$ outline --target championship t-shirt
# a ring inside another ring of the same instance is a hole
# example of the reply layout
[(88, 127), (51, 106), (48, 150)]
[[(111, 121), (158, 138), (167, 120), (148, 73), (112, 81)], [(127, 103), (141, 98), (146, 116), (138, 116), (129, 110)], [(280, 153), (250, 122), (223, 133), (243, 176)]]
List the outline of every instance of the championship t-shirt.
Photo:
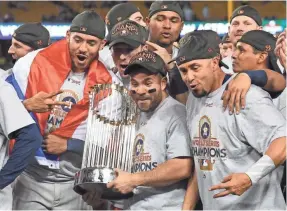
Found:
[(59, 94), (56, 98), (57, 101), (63, 102), (67, 102), (71, 105), (69, 106), (55, 106), (53, 110), (51, 112), (47, 121), (46, 133), (48, 134), (53, 132), (55, 129), (59, 128), (64, 119), (67, 114), (71, 109), (71, 106), (75, 104), (83, 98), (83, 92), (85, 84), (86, 78), (86, 74), (85, 72), (79, 73), (75, 73), (71, 71), (60, 90), (63, 90), (63, 93)]
[(209, 188), (214, 185), (220, 184), (223, 178), (233, 173), (244, 173), (263, 156), (271, 142), (277, 138), (286, 136), (286, 124), (285, 120), (273, 103), (269, 94), (260, 88), (252, 85), (249, 90), (246, 96), (246, 108), (242, 110), (239, 115), (234, 114), (230, 115), (228, 109), (223, 111), (221, 97), (229, 80), (219, 88), (205, 97), (200, 98), (196, 98), (190, 92), (187, 103), (187, 121), (191, 139), (191, 147), (197, 174), (198, 183), (200, 195), (203, 205), (203, 209), (222, 210), (226, 209), (231, 210), (239, 210), (246, 209), (250, 210), (275, 209), (285, 209), (285, 204), (280, 186), (283, 170), (281, 166), (263, 178), (256, 184), (252, 186), (242, 196), (230, 195), (220, 198), (214, 199), (213, 196), (224, 190), (209, 191)]
[[(179, 103), (171, 97), (167, 97), (153, 112), (141, 112), (141, 114), (137, 124), (136, 136), (134, 140), (132, 173), (147, 171), (151, 171), (159, 165), (171, 159), (179, 157), (190, 157), (189, 138), (186, 122), (186, 110), (183, 104)], [(169, 210), (181, 209), (186, 191), (187, 183), (186, 179), (165, 187), (149, 187), (143, 186), (137, 187), (134, 191), (134, 196), (126, 201), (126, 208), (133, 210), (148, 210), (171, 209)]]

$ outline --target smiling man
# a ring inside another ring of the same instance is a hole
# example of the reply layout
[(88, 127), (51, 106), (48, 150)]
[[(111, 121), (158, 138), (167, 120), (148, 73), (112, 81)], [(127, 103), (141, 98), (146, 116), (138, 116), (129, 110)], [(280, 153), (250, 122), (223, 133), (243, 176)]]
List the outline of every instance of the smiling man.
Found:
[(129, 20), (125, 20), (115, 25), (111, 31), (109, 48), (110, 48), (112, 53), (112, 57), (118, 71), (116, 74), (118, 78), (123, 85), (128, 88), (130, 83), (129, 76), (124, 74), (124, 72), (128, 65), (132, 57), (144, 49), (145, 41), (147, 40), (147, 36), (146, 29), (139, 24), (133, 21)]
[(150, 51), (142, 51), (134, 56), (129, 65), (125, 71), (131, 78), (130, 87), (131, 95), (141, 112), (140, 117), (137, 123), (136, 135), (134, 141), (132, 174), (127, 172), (118, 171), (118, 175), (115, 180), (108, 184), (108, 188), (112, 188), (123, 193), (134, 192), (134, 196), (125, 202), (125, 208), (133, 210), (158, 210), (162, 209), (179, 210), (182, 208), (187, 181), (186, 180), (190, 175), (192, 164), (192, 160), (188, 146), (189, 138), (187, 131), (185, 119), (186, 115), (184, 106), (169, 96), (166, 91), (167, 83), (165, 65), (164, 61), (156, 54)]
[[(284, 199), (280, 187), (280, 181), (283, 171), (281, 164), (286, 161), (286, 121), (274, 105), (269, 94), (258, 87), (252, 85), (246, 95), (246, 108), (239, 114), (230, 114), (222, 109), (223, 104), (221, 98), (231, 78), (220, 69), (220, 58), (213, 42), (206, 36), (194, 33), (180, 50), (176, 62), (184, 80), (190, 92), (187, 104), (187, 122), (191, 140), (191, 149), (194, 160), (200, 196), (203, 203), (203, 209), (224, 210), (236, 210), (247, 209), (251, 210), (272, 209), (285, 209)], [(192, 197), (192, 192), (197, 190), (190, 186), (187, 191)]]
[(81, 210), (90, 208), (82, 199), (82, 197), (73, 191), (75, 173), (80, 170), (86, 130), (86, 121), (88, 113), (89, 100), (88, 95), (90, 87), (98, 83), (111, 83), (111, 77), (109, 73), (102, 63), (98, 61), (98, 55), (105, 43), (104, 39), (105, 35), (105, 24), (103, 19), (96, 13), (92, 11), (85, 11), (75, 17), (72, 22), (70, 29), (67, 33), (66, 38), (55, 43), (44, 49), (32, 52), (17, 61), (13, 69), (13, 73), (20, 88), (18, 90), (18, 96), (24, 96), (30, 100), (27, 107), (29, 111), (35, 111), (36, 107), (41, 107), (42, 102), (31, 100), (38, 92), (54, 93), (58, 94), (55, 99), (63, 104), (59, 106), (50, 105), (46, 112), (40, 113), (32, 112), (31, 114), (37, 123), (44, 140), (42, 147), (36, 154), (35, 160), (30, 164), (26, 170), (17, 180), (14, 187), (14, 196), (13, 209), (22, 209), (26, 210), (35, 209), (47, 209), (51, 210), (58, 209), (63, 209), (68, 210), (72, 209)]
[[(12, 36), (11, 45), (8, 50), (8, 54), (11, 55), (13, 64), (19, 59), (21, 58), (30, 52), (43, 48), (47, 47), (50, 43), (50, 35), (48, 30), (40, 23), (25, 23), (17, 28), (14, 32)], [(5, 80), (11, 74), (12, 70), (12, 68), (3, 72), (2, 77)]]
[[(145, 24), (143, 16), (137, 6), (130, 2), (126, 2), (128, 3), (120, 3), (111, 8), (107, 14), (105, 20), (108, 31), (108, 36), (107, 34), (106, 39), (108, 44), (110, 41), (112, 28), (118, 23), (125, 20), (130, 20), (135, 22), (144, 27), (146, 27), (146, 22)], [(100, 51), (99, 56), (100, 56), (99, 60), (103, 62), (107, 69), (113, 72), (117, 72), (118, 71), (112, 58), (111, 52), (109, 48), (109, 46), (106, 46)]]

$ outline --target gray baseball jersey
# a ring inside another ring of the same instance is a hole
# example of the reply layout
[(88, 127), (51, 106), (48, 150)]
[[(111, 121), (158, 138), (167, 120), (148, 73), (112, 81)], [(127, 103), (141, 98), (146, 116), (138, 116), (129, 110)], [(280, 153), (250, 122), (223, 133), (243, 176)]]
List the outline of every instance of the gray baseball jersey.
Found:
[[(171, 97), (167, 97), (153, 112), (142, 112), (138, 122), (138, 126), (135, 139), (133, 153), (133, 166), (132, 171), (135, 172), (149, 171), (155, 168), (160, 164), (177, 157), (186, 156), (190, 157), (189, 138), (186, 122), (186, 110), (183, 104), (181, 104)], [(126, 201), (126, 208), (136, 210), (181, 209), (186, 189), (187, 184), (185, 180), (173, 184), (165, 187), (137, 187), (134, 191), (134, 196)]]
[(228, 80), (224, 85), (204, 98), (195, 98), (190, 92), (187, 104), (187, 116), (188, 128), (190, 133), (192, 154), (196, 168), (200, 195), (202, 200), (204, 209), (220, 210), (227, 209), (234, 209), (238, 210), (245, 209), (253, 210), (270, 209), (285, 209), (285, 204), (280, 186), (280, 182), (282, 177), (282, 167), (278, 168), (271, 173), (260, 180), (258, 184), (254, 185), (241, 196), (229, 195), (222, 198), (213, 199), (213, 195), (224, 190), (208, 191), (211, 186), (221, 183), (223, 178), (233, 173), (244, 173), (257, 161), (261, 158), (273, 140), (286, 135), (286, 124), (283, 117), (273, 103), (269, 94), (258, 87), (252, 85), (246, 97), (246, 108), (238, 115), (229, 115), (229, 110), (223, 111), (221, 97), (227, 85)]
[[(0, 91), (1, 89), (0, 96), (0, 170), (4, 166), (8, 159), (8, 155), (9, 143), (8, 135), (17, 130), (24, 127), (34, 123), (32, 119), (19, 99), (13, 87), (2, 79), (0, 79)], [(4, 190), (0, 190), (0, 210), (12, 209), (12, 199), (11, 201), (12, 194), (11, 187), (7, 186)]]

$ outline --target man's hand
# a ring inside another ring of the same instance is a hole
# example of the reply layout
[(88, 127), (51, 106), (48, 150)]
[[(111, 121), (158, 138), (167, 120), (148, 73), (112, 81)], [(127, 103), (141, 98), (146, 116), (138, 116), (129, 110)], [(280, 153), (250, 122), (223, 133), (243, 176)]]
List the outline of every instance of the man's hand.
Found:
[(241, 108), (244, 109), (246, 105), (246, 100), (245, 102), (246, 95), (251, 85), (251, 80), (249, 76), (245, 73), (240, 73), (232, 80), (229, 83), (227, 88), (222, 95), (223, 105), (224, 110), (228, 107), (230, 115), (231, 113), (232, 115), (234, 111), (234, 107), (235, 105), (236, 114), (239, 114)]
[(54, 92), (50, 93), (46, 93), (41, 91), (32, 97), (23, 101), (23, 103), (25, 107), (28, 111), (31, 111), (37, 113), (42, 113), (50, 111), (54, 108), (55, 105), (61, 105), (70, 106), (68, 102), (59, 102), (54, 100), (55, 96), (56, 96), (59, 94), (63, 93), (63, 91)]
[(225, 190), (219, 193), (214, 195), (213, 198), (217, 198), (226, 196), (230, 194), (236, 195), (240, 196), (241, 195), (247, 190), (251, 187), (252, 183), (250, 179), (247, 174), (243, 173), (236, 173), (228, 176), (223, 179), (222, 183), (213, 186), (208, 190), (211, 191), (212, 191), (220, 189), (225, 189)]
[(170, 70), (176, 65), (173, 63), (168, 64), (168, 61), (169, 63), (172, 59), (172, 56), (168, 53), (166, 49), (154, 43), (147, 41), (146, 42), (146, 43), (149, 49), (153, 51), (155, 53), (159, 55), (164, 61), (168, 70)]
[(117, 177), (111, 182), (107, 184), (108, 189), (109, 188), (112, 188), (119, 192), (123, 194), (131, 193), (136, 186), (134, 183), (133, 176), (131, 173), (125, 172), (119, 169), (115, 169), (115, 172)]
[(55, 154), (58, 155), (63, 153), (67, 151), (67, 140), (66, 138), (62, 138), (58, 136), (50, 134), (45, 137), (42, 145), (43, 151), (51, 154)]
[(89, 205), (93, 207), (93, 209), (99, 209), (103, 210), (107, 205), (107, 201), (102, 199), (101, 198), (102, 192), (100, 190), (94, 191), (85, 193), (82, 197), (83, 200)]
[(286, 61), (286, 55), (287, 57), (286, 50), (286, 30), (285, 28), (284, 32), (283, 32), (279, 35), (277, 40), (276, 43), (276, 47), (274, 51), (277, 57), (278, 57), (281, 64), (285, 69), (287, 68)]

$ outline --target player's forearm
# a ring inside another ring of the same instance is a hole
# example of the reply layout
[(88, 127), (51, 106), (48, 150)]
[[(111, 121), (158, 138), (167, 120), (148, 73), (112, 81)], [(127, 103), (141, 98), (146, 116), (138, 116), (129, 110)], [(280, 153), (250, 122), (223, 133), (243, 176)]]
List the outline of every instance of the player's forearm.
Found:
[(166, 161), (166, 162), (159, 165), (155, 168), (153, 170), (144, 172), (140, 172), (133, 174), (133, 179), (137, 187), (138, 186), (162, 187), (167, 186), (187, 178), (190, 177), (191, 173), (191, 169), (192, 163), (191, 158), (184, 158), (180, 159), (176, 158)]
[(194, 170), (189, 180), (186, 193), (185, 196), (183, 205), (182, 210), (194, 210), (195, 207), (197, 203), (199, 197), (198, 188), (197, 178), (195, 170)]
[(22, 103), (26, 109), (26, 110), (30, 112), (31, 110), (32, 112), (31, 101), (30, 99), (26, 99), (22, 101)]
[(273, 92), (279, 92), (283, 91), (286, 87), (286, 81), (283, 75), (274, 71), (267, 69), (265, 70), (264, 70), (267, 75), (267, 82), (265, 86), (263, 88), (268, 91)]
[(42, 141), (42, 137), (36, 124), (31, 124), (14, 132), (12, 138), (15, 138), (16, 140), (12, 153), (7, 162), (0, 172), (0, 189), (2, 189), (14, 181), (22, 172), (28, 165), (30, 160), (34, 155), (36, 151), (41, 145)]
[(286, 81), (283, 75), (274, 71), (267, 69), (263, 70), (251, 70), (242, 72), (242, 73), (246, 73), (250, 78), (251, 79), (251, 83), (262, 88), (268, 92), (272, 98), (275, 98), (279, 96), (285, 88), (286, 86)]
[(249, 177), (252, 183), (252, 185), (256, 184), (264, 177), (269, 174), (273, 171), (280, 165), (284, 163), (286, 159), (286, 137), (280, 137), (273, 141), (268, 148), (264, 156), (262, 157), (253, 165), (245, 172)]
[(265, 154), (267, 155), (273, 160), (274, 164), (276, 167), (282, 164), (286, 161), (286, 137), (280, 137), (282, 138), (278, 138), (271, 143), (267, 150)]

